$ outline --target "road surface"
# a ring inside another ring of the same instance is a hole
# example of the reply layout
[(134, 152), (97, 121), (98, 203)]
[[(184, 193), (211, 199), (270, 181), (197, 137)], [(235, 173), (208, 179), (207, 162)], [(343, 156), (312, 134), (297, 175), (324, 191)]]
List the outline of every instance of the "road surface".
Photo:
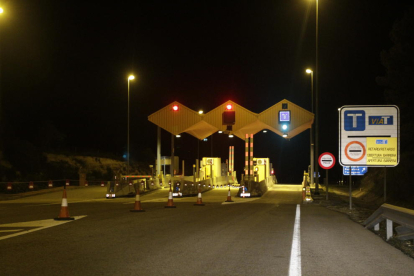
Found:
[(195, 206), (196, 197), (174, 199), (175, 208), (163, 208), (167, 203), (168, 191), (164, 189), (141, 196), (141, 204), (145, 212), (136, 213), (130, 212), (135, 202), (135, 198), (104, 199), (106, 188), (96, 187), (72, 187), (67, 190), (70, 215), (76, 219), (68, 222), (57, 222), (53, 220), (59, 214), (62, 197), (62, 190), (14, 200), (0, 201), (0, 261), (1, 275), (299, 275), (413, 275), (414, 261), (341, 213), (329, 210), (316, 204), (303, 204), (300, 185), (276, 185), (260, 198), (235, 198), (236, 189), (232, 189), (233, 203), (226, 203), (227, 189), (216, 189), (202, 194), (203, 206)]

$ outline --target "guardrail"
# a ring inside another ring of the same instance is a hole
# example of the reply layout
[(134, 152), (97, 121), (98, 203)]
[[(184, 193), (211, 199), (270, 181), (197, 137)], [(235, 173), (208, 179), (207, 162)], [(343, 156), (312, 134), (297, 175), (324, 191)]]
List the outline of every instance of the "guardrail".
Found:
[(414, 239), (414, 210), (409, 209), (388, 204), (383, 204), (367, 219), (363, 223), (367, 229), (374, 228), (375, 231), (379, 231), (379, 223), (386, 219), (386, 240), (389, 240), (393, 235), (393, 223), (400, 225), (395, 228), (397, 234), (395, 237), (401, 240), (410, 240)]

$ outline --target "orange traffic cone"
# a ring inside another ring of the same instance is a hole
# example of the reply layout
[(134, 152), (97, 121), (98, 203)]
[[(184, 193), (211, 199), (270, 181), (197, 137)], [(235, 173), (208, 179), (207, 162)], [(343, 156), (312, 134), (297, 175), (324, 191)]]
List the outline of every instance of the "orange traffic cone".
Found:
[(144, 211), (146, 210), (142, 209), (140, 200), (139, 187), (138, 188), (136, 194), (136, 198), (134, 208), (135, 209), (129, 211), (133, 212), (146, 212)]
[(227, 200), (225, 202), (235, 202), (233, 201), (232, 201), (231, 196), (230, 186), (229, 185), (228, 195), (227, 196)]
[(59, 216), (56, 218), (53, 219), (55, 220), (74, 220), (74, 218), (70, 217), (69, 214), (67, 198), (66, 192), (66, 188), (64, 185), (64, 188), (62, 200), (61, 208)]
[(202, 199), (201, 192), (200, 188), (199, 188), (197, 200), (197, 203), (193, 204), (196, 206), (203, 206), (206, 205), (202, 203)]
[(173, 197), (171, 188), (171, 184), (170, 187), (168, 200), (168, 202), (166, 206), (163, 207), (167, 208), (176, 208), (176, 207), (173, 202)]

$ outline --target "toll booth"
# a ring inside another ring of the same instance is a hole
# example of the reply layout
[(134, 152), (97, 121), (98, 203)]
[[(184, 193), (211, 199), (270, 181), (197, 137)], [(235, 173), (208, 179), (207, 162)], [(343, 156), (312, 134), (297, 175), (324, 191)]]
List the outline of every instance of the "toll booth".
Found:
[(203, 176), (204, 179), (210, 179), (215, 178), (221, 176), (221, 158), (217, 157), (203, 157), (201, 163), (200, 169), (201, 173), (200, 176)]
[(253, 168), (254, 178), (256, 182), (260, 182), (267, 179), (270, 175), (270, 165), (269, 158), (253, 158)]
[[(171, 165), (171, 156), (161, 156), (160, 163), (162, 167), (161, 172), (163, 175), (164, 176), (170, 173), (170, 169), (169, 168)], [(179, 171), (180, 167), (179, 157), (178, 156), (174, 156), (174, 171), (177, 172)], [(157, 166), (158, 160), (156, 158), (155, 162), (157, 168)], [(168, 166), (168, 168), (165, 167)]]

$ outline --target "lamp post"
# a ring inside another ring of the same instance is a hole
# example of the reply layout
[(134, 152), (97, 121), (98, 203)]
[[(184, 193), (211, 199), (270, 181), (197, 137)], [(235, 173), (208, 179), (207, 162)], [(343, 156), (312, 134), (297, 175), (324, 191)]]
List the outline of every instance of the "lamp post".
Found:
[(127, 175), (129, 175), (130, 159), (129, 151), (130, 147), (130, 81), (135, 79), (136, 78), (132, 75), (131, 74), (128, 78), (128, 106), (127, 110), (128, 114), (127, 123)]
[[(3, 112), (2, 107), (2, 101), (1, 84), (1, 60), (0, 62), (0, 152), (4, 151), (3, 150), (3, 139), (2, 137), (4, 136), (2, 132), (3, 132), (3, 126), (2, 119), (3, 121), (2, 114)], [(1, 15), (4, 11), (2, 7), (0, 7), (0, 13)], [(0, 40), (0, 61), (1, 59), (1, 38)]]
[[(315, 155), (319, 157), (319, 138), (318, 140), (319, 132), (319, 125), (318, 120), (319, 122), (318, 107), (319, 84), (318, 79), (319, 72), (318, 51), (318, 13), (319, 0), (316, 0), (316, 30), (315, 37), (316, 35), (315, 44), (316, 51), (315, 56), (316, 60), (315, 61), (315, 111)], [(316, 175), (315, 190), (315, 194), (319, 196), (319, 166), (316, 166), (316, 170), (315, 171)]]
[[(319, 70), (318, 51), (318, 43), (319, 37), (318, 33), (319, 25), (318, 21), (319, 7), (319, 0), (315, 0), (315, 16), (316, 20), (315, 33), (315, 72), (314, 70), (315, 78), (315, 98), (315, 121), (314, 119), (315, 125), (314, 143), (315, 145), (314, 156), (318, 157), (319, 147), (319, 138), (318, 140), (319, 132), (319, 122), (318, 124), (319, 118), (318, 112), (319, 100), (318, 102), (319, 94), (319, 87), (318, 74)], [(317, 164), (315, 167), (315, 194), (319, 196), (319, 167)], [(311, 71), (313, 70), (308, 69)], [(312, 78), (313, 81), (313, 75)], [(315, 160), (312, 161), (315, 162)]]
[[(311, 125), (310, 130), (310, 154), (311, 152), (310, 161), (311, 170), (310, 173), (310, 184), (313, 185), (314, 183), (314, 160), (315, 162), (314, 155), (314, 149), (313, 132), (313, 128)], [(313, 71), (310, 69), (306, 69), (306, 73), (311, 74), (311, 110), (313, 114), (314, 110), (314, 108), (313, 104), (314, 100), (314, 91), (313, 86), (314, 88), (313, 81)]]

